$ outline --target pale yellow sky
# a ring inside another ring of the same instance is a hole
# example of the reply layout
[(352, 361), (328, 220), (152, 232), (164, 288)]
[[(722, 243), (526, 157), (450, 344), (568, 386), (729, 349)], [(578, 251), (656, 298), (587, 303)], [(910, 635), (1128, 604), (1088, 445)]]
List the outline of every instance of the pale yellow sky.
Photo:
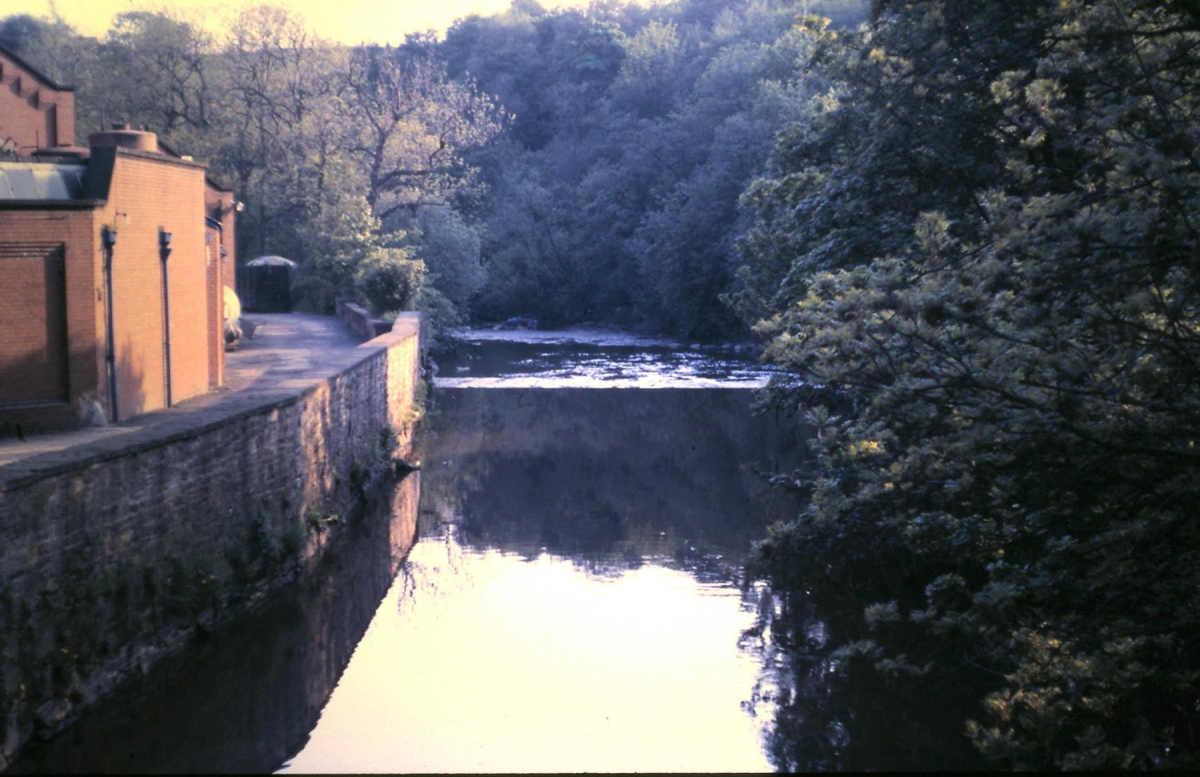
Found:
[[(407, 33), (434, 29), (442, 33), (455, 19), (471, 14), (491, 15), (508, 7), (510, 0), (273, 0), (272, 4), (298, 11), (304, 15), (308, 27), (324, 38), (345, 43), (399, 43)], [(112, 16), (123, 11), (160, 8), (164, 5), (203, 14), (209, 27), (214, 29), (235, 10), (256, 3), (245, 0), (172, 0), (166, 3), (158, 0), (23, 0), (0, 0), (0, 17), (21, 13), (49, 16), (53, 4), (61, 16), (83, 33), (100, 37), (107, 30)], [(588, 0), (543, 0), (543, 6), (585, 6)]]

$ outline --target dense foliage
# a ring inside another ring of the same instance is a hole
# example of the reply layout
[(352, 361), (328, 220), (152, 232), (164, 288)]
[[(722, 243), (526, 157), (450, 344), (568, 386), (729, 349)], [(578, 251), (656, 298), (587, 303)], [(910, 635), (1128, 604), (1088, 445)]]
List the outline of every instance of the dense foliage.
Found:
[(548, 325), (594, 320), (646, 324), (701, 339), (744, 334), (744, 326), (719, 297), (735, 287), (735, 236), (747, 226), (737, 198), (754, 176), (761, 173), (776, 132), (807, 114), (809, 93), (824, 88), (821, 77), (808, 71), (813, 35), (794, 24), (802, 4), (829, 15), (842, 27), (866, 18), (862, 2), (837, 0), (799, 4), (785, 0), (682, 0), (648, 7), (596, 3), (585, 9), (550, 12), (534, 2), (516, 2), (505, 15), (465, 18), (450, 29), (441, 48), (452, 74), (469, 73), (515, 117), (505, 143), (472, 156), (490, 185), (490, 196), (480, 215), (486, 222), (482, 248), (490, 274), (477, 311), (490, 318), (532, 314)]
[(764, 570), (795, 590), (856, 592), (878, 598), (851, 639), (833, 657), (839, 666), (873, 665), (886, 675), (978, 687), (984, 695), (965, 729), (975, 745), (998, 765), (1039, 768), (1196, 766), (1200, 713), (1200, 448), (1200, 156), (1200, 17), (1193, 4), (1130, 0), (925, 2), (879, 2), (871, 29), (847, 37), (821, 33), (818, 58), (835, 82), (818, 118), (781, 136), (769, 174), (746, 194), (759, 219), (743, 241), (745, 285), (735, 301), (769, 341), (766, 355), (798, 376), (774, 389), (774, 400), (804, 410), (817, 430), (818, 466), (796, 478), (812, 503), (795, 521), (776, 527), (758, 550)]
[[(364, 294), (348, 281), (362, 274), (345, 266), (352, 256), (328, 254), (329, 238), (343, 220), (359, 218), (364, 199), (377, 223), (376, 238), (424, 265), (422, 287), (452, 322), (474, 311), (486, 318), (533, 316), (548, 325), (595, 320), (654, 326), (705, 339), (746, 333), (745, 325), (719, 298), (734, 289), (735, 236), (747, 226), (737, 198), (766, 162), (775, 132), (809, 111), (808, 92), (824, 88), (819, 77), (806, 71), (814, 36), (794, 24), (798, 8), (791, 0), (683, 0), (649, 7), (598, 2), (585, 8), (551, 11), (531, 0), (518, 0), (500, 16), (462, 18), (440, 41), (431, 35), (412, 35), (398, 48), (336, 46), (315, 36), (296, 14), (271, 6), (250, 6), (230, 17), (218, 37), (199, 21), (169, 10), (122, 12), (103, 41), (79, 35), (63, 22), (16, 15), (0, 21), (0, 42), (78, 90), (80, 135), (122, 120), (157, 131), (171, 146), (210, 161), (214, 177), (232, 186), (248, 205), (238, 227), (242, 257), (274, 253), (297, 259), (307, 270), (300, 288), (309, 307), (325, 310), (335, 295)], [(862, 0), (814, 0), (804, 3), (848, 26), (866, 17)]]

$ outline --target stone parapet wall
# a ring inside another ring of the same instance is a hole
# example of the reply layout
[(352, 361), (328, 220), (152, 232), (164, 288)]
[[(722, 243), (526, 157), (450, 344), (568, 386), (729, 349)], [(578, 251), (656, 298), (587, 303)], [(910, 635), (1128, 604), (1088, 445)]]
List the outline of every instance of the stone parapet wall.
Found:
[(365, 340), (371, 339), (391, 331), (394, 323), (373, 317), (366, 309), (354, 303), (340, 299), (336, 301), (336, 315), (344, 321), (353, 332)]
[(214, 623), (246, 609), (268, 589), (291, 578), (321, 555), (329, 540), (352, 517), (370, 482), (396, 458), (410, 454), (419, 380), (420, 326), (415, 314), (399, 318), (393, 331), (334, 358), (322, 372), (282, 381), (272, 392), (247, 392), (126, 434), (0, 466), (0, 662), (3, 768), (27, 740), (59, 731), (74, 715)]

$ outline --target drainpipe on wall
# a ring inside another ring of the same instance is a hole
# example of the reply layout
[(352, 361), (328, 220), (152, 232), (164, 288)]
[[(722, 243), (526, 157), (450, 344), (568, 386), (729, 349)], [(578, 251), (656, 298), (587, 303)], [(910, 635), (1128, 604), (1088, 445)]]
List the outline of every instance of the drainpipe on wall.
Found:
[(172, 233), (160, 229), (159, 236), (159, 247), (160, 251), (163, 307), (163, 321), (164, 325), (163, 338), (166, 407), (170, 407), (172, 403), (172, 386), (171, 379), (172, 375), (169, 302), (168, 259), (171, 253), (170, 245), (172, 238)]
[(115, 360), (113, 285), (112, 271), (114, 247), (117, 240), (117, 231), (106, 227), (102, 228), (101, 236), (104, 255), (104, 269), (106, 308), (106, 356), (112, 423), (119, 423), (119, 414), (117, 394), (117, 378)]

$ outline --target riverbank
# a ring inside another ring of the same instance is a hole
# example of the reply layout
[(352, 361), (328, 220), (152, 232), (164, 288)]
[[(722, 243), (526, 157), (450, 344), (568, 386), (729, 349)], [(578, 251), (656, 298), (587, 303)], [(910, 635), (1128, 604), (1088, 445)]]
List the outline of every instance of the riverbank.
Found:
[[(97, 431), (79, 443), (13, 458), (0, 466), (0, 527), (7, 541), (0, 551), (0, 626), (3, 672), (0, 676), (0, 702), (4, 724), (2, 769), (29, 740), (58, 732), (84, 709), (218, 622), (246, 609), (268, 591), (314, 563), (354, 509), (374, 475), (411, 449), (420, 353), (420, 320), (413, 315), (399, 318), (392, 332), (355, 347), (332, 348), (311, 359), (300, 344), (278, 347), (275, 360), (264, 353), (241, 389), (140, 419), (134, 424)], [(243, 353), (252, 355), (268, 341), (264, 340)]]

